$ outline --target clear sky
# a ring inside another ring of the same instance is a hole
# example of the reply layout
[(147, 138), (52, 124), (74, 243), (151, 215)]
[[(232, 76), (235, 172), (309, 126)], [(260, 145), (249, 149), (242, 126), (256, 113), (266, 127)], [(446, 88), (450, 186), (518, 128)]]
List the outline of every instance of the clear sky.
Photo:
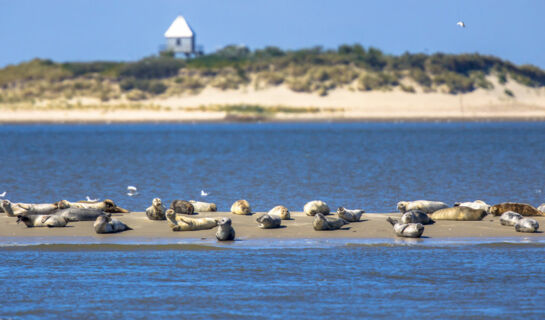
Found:
[[(453, 1), (431, 0), (395, 1), (391, 0), (361, 1), (337, 0), (331, 1), (309, 0), (196, 0), (192, 1), (156, 0), (111, 0), (0, 0), (0, 67), (38, 57), (57, 61), (134, 60), (157, 53), (159, 46), (164, 43), (163, 34), (177, 15), (182, 14), (197, 33), (197, 43), (204, 46), (206, 53), (229, 44), (244, 44), (253, 49), (273, 45), (286, 49), (294, 49), (319, 45), (325, 48), (334, 48), (343, 43), (360, 43), (365, 46), (376, 46), (387, 53), (398, 54), (406, 51), (432, 53), (440, 51), (449, 53), (476, 52), (495, 55), (519, 64), (529, 63), (545, 68), (545, 0), (459, 0)], [(460, 19), (467, 24), (465, 30), (455, 25)]]

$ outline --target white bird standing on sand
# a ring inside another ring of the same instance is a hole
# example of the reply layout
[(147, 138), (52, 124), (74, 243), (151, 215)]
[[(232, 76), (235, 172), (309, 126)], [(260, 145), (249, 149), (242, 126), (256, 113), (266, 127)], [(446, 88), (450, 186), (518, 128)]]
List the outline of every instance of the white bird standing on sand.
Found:
[(462, 21), (458, 21), (457, 24), (459, 27), (465, 28), (465, 23)]
[(136, 187), (132, 186), (128, 186), (127, 189), (127, 195), (131, 197), (139, 194), (138, 193), (138, 192)]
[(98, 198), (94, 199), (92, 199), (88, 196), (86, 196), (86, 200), (89, 202), (98, 202), (99, 199)]
[(0, 198), (2, 198), (6, 196), (7, 192), (8, 191), (4, 191), (4, 192), (0, 194)]
[(209, 193), (207, 193), (203, 190), (201, 190), (201, 197), (205, 197), (209, 195)]

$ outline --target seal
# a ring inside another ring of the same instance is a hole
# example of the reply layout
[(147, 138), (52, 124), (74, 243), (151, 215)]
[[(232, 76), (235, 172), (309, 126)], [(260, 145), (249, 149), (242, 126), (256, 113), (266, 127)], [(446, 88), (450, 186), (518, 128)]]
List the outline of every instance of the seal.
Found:
[(266, 229), (279, 228), (281, 225), (281, 221), (280, 217), (276, 216), (272, 216), (268, 214), (264, 214), (256, 219), (256, 220), (258, 224), (259, 228)]
[(216, 233), (216, 237), (218, 241), (233, 241), (235, 238), (235, 231), (233, 227), (232, 226), (232, 222), (230, 218), (224, 217), (218, 221), (218, 229)]
[(245, 200), (239, 200), (235, 202), (234, 202), (230, 209), (233, 214), (244, 215), (250, 215), (251, 213), (251, 208), (249, 202)]
[(289, 220), (291, 219), (290, 215), (290, 211), (285, 207), (281, 205), (277, 206), (276, 206), (270, 210), (269, 211), (267, 214), (271, 216), (277, 216), (282, 220)]
[(192, 218), (184, 216), (179, 215), (172, 209), (168, 209), (166, 212), (166, 217), (169, 225), (172, 231), (194, 231), (211, 229), (217, 226), (217, 219), (213, 218)]
[(437, 201), (419, 200), (414, 201), (401, 201), (397, 203), (397, 209), (402, 213), (412, 210), (420, 210), (427, 214), (429, 214), (441, 209), (448, 208), (448, 205), (442, 202)]
[(54, 215), (59, 216), (64, 218), (68, 221), (95, 221), (98, 217), (104, 213), (101, 209), (85, 208), (74, 208), (69, 208), (56, 211)]
[(18, 214), (17, 217), (18, 218), (17, 223), (23, 222), (27, 227), (65, 227), (68, 221), (62, 217), (55, 215), (38, 215)]
[(349, 222), (359, 222), (362, 215), (365, 211), (360, 209), (356, 209), (352, 210), (346, 209), (343, 207), (339, 207), (337, 210), (337, 214), (339, 218), (343, 219)]
[(191, 200), (189, 201), (193, 206), (195, 211), (198, 212), (215, 212), (217, 211), (217, 207), (215, 203), (200, 202), (200, 201)]
[(434, 223), (433, 219), (428, 218), (430, 217), (422, 211), (418, 210), (411, 210), (404, 213), (401, 218), (401, 224), (416, 223), (420, 223), (424, 225)]
[(430, 218), (434, 220), (445, 220), (468, 221), (478, 221), (483, 219), (487, 214), (486, 210), (478, 209), (473, 209), (468, 207), (460, 206), (456, 206), (458, 207), (447, 208), (436, 211), (432, 214), (431, 214)]
[(543, 213), (545, 213), (545, 203), (542, 204), (536, 209)]
[(331, 230), (336, 230), (349, 223), (349, 222), (343, 219), (331, 218), (326, 218), (322, 213), (318, 212), (314, 216), (313, 226), (314, 230), (318, 231)]
[(166, 209), (162, 204), (162, 202), (160, 198), (154, 198), (152, 201), (152, 205), (146, 209), (146, 216), (151, 220), (166, 220), (165, 213)]
[(307, 203), (305, 205), (303, 209), (304, 213), (308, 216), (313, 216), (317, 213), (321, 213), (323, 215), (327, 215), (330, 213), (330, 209), (327, 204), (323, 201), (319, 200), (315, 200)]
[(511, 211), (505, 211), (500, 217), (500, 221), (501, 225), (510, 226), (514, 226), (517, 222), (523, 218), (523, 216), (518, 213)]
[(171, 204), (170, 209), (174, 210), (175, 213), (180, 214), (192, 215), (196, 213), (195, 212), (193, 205), (189, 202), (184, 200), (174, 200)]
[(457, 202), (453, 205), (456, 206), (463, 206), (468, 207), (474, 209), (481, 209), (486, 211), (489, 212), (491, 206), (485, 203), (484, 201), (480, 200), (476, 200), (472, 202)]
[(490, 213), (495, 216), (499, 216), (508, 211), (513, 211), (522, 215), (523, 216), (545, 216), (545, 213), (538, 210), (534, 207), (528, 204), (522, 203), (504, 202), (506, 203), (496, 204), (490, 208)]
[(535, 220), (530, 218), (523, 218), (519, 220), (518, 220), (516, 224), (515, 225), (515, 230), (518, 232), (532, 233), (537, 231), (539, 227), (539, 223)]
[(12, 203), (8, 200), (2, 200), (1, 205), (1, 207), (4, 213), (9, 217), (14, 217), (16, 216), (14, 212), (12, 207)]
[(415, 238), (420, 238), (424, 231), (424, 226), (420, 223), (409, 223), (401, 224), (396, 220), (388, 216), (387, 220), (393, 227), (395, 234), (400, 237)]
[(70, 202), (66, 200), (59, 201), (67, 205), (71, 208), (92, 209), (97, 209), (109, 213), (127, 213), (131, 212), (126, 209), (119, 207), (110, 199), (106, 199), (106, 200), (99, 202), (82, 201), (74, 202)]
[(128, 230), (132, 230), (133, 229), (122, 222), (116, 219), (112, 219), (110, 214), (103, 214), (98, 216), (96, 220), (93, 225), (94, 229), (97, 234), (116, 233)]

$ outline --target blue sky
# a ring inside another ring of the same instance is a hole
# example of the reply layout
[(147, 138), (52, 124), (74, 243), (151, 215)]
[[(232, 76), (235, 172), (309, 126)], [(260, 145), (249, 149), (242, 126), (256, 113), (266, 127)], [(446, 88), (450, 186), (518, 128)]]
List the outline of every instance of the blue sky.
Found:
[[(150, 1), (60, 0), (0, 0), (0, 67), (38, 57), (59, 61), (134, 60), (157, 53), (159, 45), (164, 44), (163, 34), (177, 15), (184, 15), (197, 34), (197, 43), (203, 45), (207, 53), (229, 44), (243, 44), (253, 48), (275, 45), (285, 49), (294, 49), (319, 45), (325, 48), (334, 48), (343, 43), (360, 43), (365, 46), (376, 46), (387, 53), (398, 54), (406, 51), (432, 53), (440, 51), (449, 53), (476, 52), (495, 55), (519, 64), (529, 63), (545, 68), (545, 0), (494, 1), (490, 0), (456, 1), (427, 0), (401, 1), (385, 0), (377, 1), (263, 0), (209, 0), (187, 1), (161, 0)], [(456, 26), (457, 20), (463, 20), (468, 27), (463, 29)]]

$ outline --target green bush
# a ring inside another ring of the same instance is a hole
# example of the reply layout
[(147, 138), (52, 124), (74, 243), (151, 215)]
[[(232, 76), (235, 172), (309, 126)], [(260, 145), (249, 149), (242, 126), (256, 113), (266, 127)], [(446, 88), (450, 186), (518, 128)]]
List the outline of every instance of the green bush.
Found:
[(360, 87), (359, 85), (360, 90), (368, 91), (378, 89), (388, 89), (392, 86), (398, 86), (399, 82), (396, 76), (392, 74), (381, 72), (376, 73), (370, 73), (363, 75), (359, 80)]
[(426, 72), (420, 69), (411, 69), (409, 73), (409, 76), (415, 81), (419, 84), (424, 87), (430, 87), (432, 83), (432, 79), (430, 78)]
[(448, 92), (452, 94), (461, 93), (472, 92), (475, 88), (474, 80), (467, 76), (461, 75), (457, 73), (451, 72), (445, 72), (435, 76), (434, 79), (435, 84), (439, 85), (443, 84), (447, 86), (449, 90)]
[(149, 58), (146, 58), (137, 62), (125, 65), (120, 72), (120, 77), (130, 77), (138, 79), (157, 79), (171, 77), (177, 75), (180, 68), (184, 67), (184, 63), (182, 60), (169, 57), (153, 57)]
[(165, 84), (159, 81), (155, 80), (137, 79), (133, 78), (129, 78), (121, 81), (120, 83), (120, 87), (122, 91), (129, 91), (135, 89), (137, 89), (144, 92), (148, 92), (154, 94), (160, 94), (165, 92), (167, 88)]
[(507, 96), (514, 97), (514, 93), (509, 89), (505, 89), (504, 92)]

